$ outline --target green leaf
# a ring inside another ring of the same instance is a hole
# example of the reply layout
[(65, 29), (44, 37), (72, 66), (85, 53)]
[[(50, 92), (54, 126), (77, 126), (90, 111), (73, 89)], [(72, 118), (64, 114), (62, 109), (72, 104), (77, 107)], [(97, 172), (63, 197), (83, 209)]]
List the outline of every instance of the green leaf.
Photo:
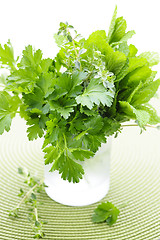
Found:
[(119, 73), (124, 66), (126, 62), (126, 55), (118, 51), (114, 51), (111, 46), (107, 43), (107, 39), (106, 32), (103, 30), (99, 30), (92, 33), (87, 40), (84, 46), (87, 50), (86, 54), (93, 55), (93, 51), (94, 49), (98, 50), (105, 56), (104, 59), (106, 63), (106, 67), (109, 71), (114, 73), (116, 75)]
[(47, 96), (50, 95), (54, 90), (54, 86), (56, 82), (56, 81), (53, 77), (53, 73), (51, 72), (47, 73), (43, 73), (40, 77), (36, 84), (37, 84), (37, 85), (43, 92), (45, 97), (49, 97)]
[(10, 116), (11, 115), (8, 115), (4, 116), (4, 117), (0, 119), (0, 135), (3, 134), (4, 130), (6, 130), (8, 132), (10, 129), (12, 120)]
[(138, 125), (142, 128), (144, 128), (147, 123), (148, 125), (150, 118), (150, 116), (148, 112), (144, 110), (139, 109), (137, 108), (138, 109), (135, 108), (127, 102), (123, 101), (119, 101), (120, 107), (120, 111), (121, 111), (127, 115), (130, 119), (134, 119), (138, 121)]
[(12, 96), (8, 93), (6, 91), (2, 91), (1, 93), (0, 91), (0, 134), (3, 134), (4, 130), (6, 130), (8, 132), (10, 129), (12, 119), (16, 114), (16, 112), (18, 108), (20, 103), (20, 99), (16, 96)]
[(22, 168), (18, 168), (18, 173), (22, 175), (24, 173)]
[(49, 58), (45, 59), (42, 59), (40, 63), (40, 66), (41, 70), (43, 73), (47, 73), (49, 70), (49, 69), (53, 62), (53, 60)]
[(27, 131), (28, 135), (27, 135), (29, 140), (31, 141), (38, 138), (39, 137), (41, 138), (43, 136), (43, 132), (44, 133), (42, 128), (40, 128), (39, 123), (39, 118), (34, 118), (36, 119), (30, 119), (27, 121), (27, 125), (31, 125), (32, 126), (28, 127)]
[[(79, 182), (80, 179), (82, 179), (82, 175), (84, 174), (84, 171), (81, 165), (74, 161), (76, 159), (72, 153), (72, 150), (76, 157), (78, 157), (78, 150), (80, 154), (80, 150), (78, 149), (68, 149), (64, 148), (59, 151), (58, 148), (57, 148), (53, 146), (49, 146), (43, 150), (45, 153), (45, 164), (52, 163), (53, 163), (52, 167), (51, 167), (50, 171), (53, 171), (58, 170), (64, 180), (68, 180), (70, 182)], [(88, 154), (87, 151), (82, 150), (80, 155), (80, 159), (81, 159), (85, 157), (89, 158), (88, 157), (93, 154), (92, 153), (88, 151)]]
[(157, 110), (156, 112), (155, 108), (148, 104), (146, 105), (137, 107), (139, 108), (137, 109), (143, 110), (147, 112), (149, 114), (150, 118), (148, 122), (148, 124), (152, 125), (156, 125), (156, 124), (160, 123), (160, 116), (157, 115)]
[(112, 48), (113, 47), (120, 44), (128, 41), (128, 39), (129, 39), (136, 33), (134, 32), (136, 31), (133, 30), (129, 31), (126, 33), (124, 35), (118, 42), (115, 42), (111, 43)]
[(112, 34), (113, 34), (115, 27), (116, 20), (117, 14), (117, 6), (116, 6), (113, 14), (109, 29), (108, 33), (108, 37), (106, 38), (108, 38), (108, 42), (110, 42)]
[(22, 95), (23, 97), (24, 103), (28, 106), (27, 110), (37, 109), (42, 111), (43, 110), (44, 98), (44, 94), (41, 89), (42, 88), (36, 87), (33, 92), (28, 94), (24, 94)]
[(103, 128), (106, 136), (110, 136), (112, 135), (120, 129), (121, 125), (119, 122), (113, 119), (112, 119), (105, 117), (104, 120), (104, 126)]
[(130, 51), (129, 56), (131, 57), (135, 57), (138, 51), (138, 49), (132, 44), (130, 44), (129, 47), (129, 53)]
[(31, 198), (34, 200), (36, 200), (36, 195), (33, 193), (31, 193)]
[(140, 58), (144, 58), (147, 59), (147, 60), (149, 64), (149, 66), (153, 66), (158, 64), (160, 61), (160, 55), (156, 52), (144, 52), (139, 55)]
[(88, 150), (77, 148), (73, 149), (69, 149), (69, 150), (73, 155), (75, 159), (83, 161), (86, 159), (90, 159), (89, 158), (94, 156), (94, 153)]
[(128, 103), (132, 102), (132, 100), (134, 96), (142, 86), (143, 85), (141, 81), (140, 82), (137, 86), (137, 87), (134, 88), (134, 90), (132, 90), (132, 92), (128, 98), (127, 101)]
[(62, 179), (64, 180), (68, 180), (69, 182), (78, 183), (81, 178), (82, 180), (82, 177), (84, 173), (84, 171), (81, 165), (74, 161), (75, 158), (74, 157), (68, 150), (66, 155), (63, 153), (59, 158), (53, 165), (51, 169), (54, 170), (58, 170), (61, 175)]
[(4, 45), (4, 49), (0, 43), (0, 62), (2, 65), (2, 67), (9, 67), (9, 69), (13, 70), (11, 71), (15, 70), (15, 66), (16, 62), (14, 59), (14, 53), (12, 45), (10, 41), (9, 39), (8, 42)]
[(104, 86), (102, 84), (98, 83), (96, 79), (92, 79), (88, 86), (87, 87), (84, 91), (83, 94), (76, 97), (76, 102), (79, 104), (83, 104), (81, 105), (86, 106), (90, 109), (92, 109), (94, 106), (94, 104), (99, 105), (100, 105), (100, 103), (109, 107), (111, 106), (113, 101), (114, 93), (106, 90)]
[(88, 117), (87, 121), (84, 123), (86, 129), (88, 129), (88, 133), (92, 134), (96, 134), (100, 132), (101, 132), (101, 130), (103, 127), (104, 126), (103, 119), (102, 117), (98, 115), (98, 116), (93, 117), (95, 118), (91, 117)]
[(75, 71), (72, 76), (72, 86), (69, 92), (68, 96), (71, 97), (75, 97), (79, 94), (81, 93), (82, 87), (80, 86), (86, 78), (87, 77), (87, 73), (83, 72), (81, 72)]
[(129, 67), (128, 72), (131, 72), (138, 68), (142, 67), (146, 65), (147, 65), (147, 60), (145, 58), (141, 58), (133, 57), (134, 58), (130, 58), (129, 61)]
[(43, 151), (45, 154), (44, 159), (45, 157), (45, 164), (48, 164), (53, 162), (57, 159), (59, 158), (59, 154), (60, 154), (57, 147), (51, 146), (44, 148)]
[(35, 226), (38, 227), (40, 226), (40, 222), (36, 220), (35, 222)]
[(128, 83), (126, 84), (132, 86), (136, 86), (141, 82), (146, 82), (149, 77), (151, 76), (152, 71), (148, 66), (144, 66), (139, 68), (138, 68), (131, 72), (126, 76), (125, 81)]
[(135, 106), (146, 103), (154, 96), (158, 89), (160, 85), (160, 79), (157, 79), (157, 80), (147, 84), (141, 87), (134, 95), (131, 101), (131, 103), (134, 107)]
[(31, 69), (19, 69), (15, 71), (10, 75), (8, 76), (7, 81), (7, 89), (14, 91), (25, 92), (23, 93), (28, 93), (32, 92), (35, 86), (35, 84), (38, 78), (37, 79), (37, 74)]
[(38, 74), (39, 70), (39, 65), (41, 61), (42, 57), (42, 52), (39, 48), (36, 52), (31, 45), (27, 45), (29, 46), (25, 47), (25, 50), (23, 50), (23, 56), (19, 64), (18, 63), (18, 67), (23, 69), (26, 68), (32, 69), (32, 71), (36, 71)]
[(55, 111), (55, 110), (59, 113), (60, 113), (63, 118), (64, 116), (64, 119), (68, 119), (71, 113), (75, 111), (74, 110), (73, 107), (77, 105), (75, 101), (76, 100), (71, 99), (65, 100), (66, 99), (61, 99), (61, 103), (60, 101), (49, 101), (50, 107), (51, 110)]
[(87, 75), (88, 74), (84, 72), (80, 72), (76, 71), (71, 75), (64, 73), (61, 75), (57, 82), (57, 86), (51, 97), (51, 99), (55, 100), (59, 98), (63, 95), (67, 94), (68, 97), (76, 97), (77, 95), (81, 93), (82, 87), (83, 86), (80, 86), (85, 79), (86, 79)]
[(84, 145), (86, 149), (91, 149), (89, 150), (95, 153), (98, 150), (102, 143), (106, 143), (106, 138), (104, 133), (103, 132), (99, 132), (99, 134), (95, 134), (91, 135), (93, 134), (84, 135), (82, 138), (83, 145)]
[(128, 57), (130, 52), (129, 49), (129, 47), (126, 41), (124, 42), (119, 43), (121, 42), (119, 42), (117, 43), (118, 47), (118, 51), (122, 52), (123, 53)]
[(66, 36), (55, 34), (54, 33), (54, 38), (55, 42), (57, 45), (57, 46), (61, 48), (62, 46), (67, 40)]
[(113, 43), (114, 42), (118, 42), (124, 37), (127, 26), (126, 21), (122, 18), (124, 17), (120, 17), (116, 19), (115, 23), (114, 30), (110, 38), (109, 44)]
[(116, 223), (118, 217), (120, 212), (119, 209), (118, 209), (110, 202), (107, 202), (99, 204), (97, 208), (94, 211), (94, 213), (92, 217), (92, 221), (95, 223), (103, 222), (106, 221), (109, 226), (110, 224), (110, 226), (114, 224), (115, 223)]
[(0, 85), (3, 84), (1, 85), (6, 85), (6, 81), (7, 75), (5, 74), (1, 74), (0, 77)]

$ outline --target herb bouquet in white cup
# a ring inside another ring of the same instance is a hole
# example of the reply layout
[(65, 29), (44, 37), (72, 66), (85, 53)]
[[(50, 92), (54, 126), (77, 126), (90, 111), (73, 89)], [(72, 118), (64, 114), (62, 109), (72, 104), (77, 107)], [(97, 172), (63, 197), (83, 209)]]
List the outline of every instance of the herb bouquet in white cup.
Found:
[(156, 79), (156, 71), (152, 71), (152, 66), (159, 64), (159, 55), (154, 52), (146, 52), (139, 54), (137, 49), (134, 45), (126, 43), (135, 32), (133, 31), (126, 31), (126, 22), (122, 17), (116, 18), (117, 8), (114, 13), (108, 33), (104, 30), (99, 30), (91, 33), (88, 39), (83, 38), (73, 27), (67, 23), (60, 23), (60, 27), (58, 33), (54, 35), (55, 40), (60, 49), (56, 56), (52, 59), (42, 57), (42, 52), (40, 49), (36, 50), (30, 45), (26, 47), (21, 56), (15, 59), (12, 46), (9, 40), (4, 46), (0, 46), (0, 59), (1, 67), (7, 69), (6, 74), (2, 74), (0, 79), (2, 87), (0, 94), (0, 135), (5, 131), (9, 131), (13, 117), (18, 113), (21, 117), (25, 119), (28, 127), (28, 139), (32, 140), (43, 137), (44, 141), (42, 148), (44, 153), (45, 165), (45, 181), (48, 186), (46, 190), (49, 196), (55, 200), (63, 204), (80, 206), (93, 203), (103, 198), (107, 193), (109, 186), (109, 162), (110, 144), (108, 140), (113, 135), (117, 135), (121, 131), (124, 122), (131, 120), (135, 120), (136, 124), (143, 130), (149, 125), (155, 125), (159, 123), (160, 119), (155, 110), (149, 103), (150, 99), (154, 97), (160, 84), (160, 79)]

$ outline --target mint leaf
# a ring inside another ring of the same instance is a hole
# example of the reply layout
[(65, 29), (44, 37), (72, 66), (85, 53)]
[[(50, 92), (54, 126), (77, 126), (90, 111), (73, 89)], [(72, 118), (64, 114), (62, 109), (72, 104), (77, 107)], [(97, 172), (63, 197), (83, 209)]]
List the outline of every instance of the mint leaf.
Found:
[(117, 45), (119, 45), (128, 41), (128, 39), (129, 39), (136, 33), (134, 32), (136, 31), (132, 30), (130, 31), (129, 31), (126, 33), (124, 35), (118, 42), (115, 42), (111, 43), (112, 48), (113, 47)]
[(107, 39), (106, 32), (103, 30), (99, 30), (92, 33), (87, 40), (84, 46), (86, 48), (88, 48), (87, 53), (92, 56), (93, 54), (93, 49), (99, 50), (104, 56), (104, 62), (105, 60), (107, 70), (114, 73), (116, 75), (119, 73), (124, 66), (126, 62), (126, 55), (118, 51), (114, 51), (111, 46), (107, 43)]
[(148, 122), (148, 124), (154, 125), (159, 123), (160, 121), (160, 116), (157, 115), (157, 112), (155, 108), (148, 104), (147, 105), (139, 106), (138, 109), (143, 110), (147, 112), (149, 114), (150, 118)]
[(137, 86), (140, 82), (146, 82), (149, 77), (151, 76), (152, 72), (152, 71), (148, 66), (145, 66), (137, 68), (133, 71), (128, 73), (126, 77), (121, 81), (121, 86), (123, 85), (127, 85), (131, 87)]
[(114, 31), (115, 27), (116, 20), (117, 14), (117, 6), (116, 6), (113, 14), (109, 29), (108, 34), (108, 36), (107, 39), (109, 43), (111, 41), (111, 37)]
[(115, 222), (116, 223), (120, 211), (110, 202), (105, 202), (107, 203), (102, 203), (98, 205), (98, 206), (94, 211), (94, 213), (92, 217), (92, 221), (95, 223), (98, 223), (106, 221), (108, 225), (112, 226)]
[(129, 47), (129, 57), (135, 57), (138, 51), (138, 49), (132, 44), (130, 44)]
[(137, 108), (137, 109), (135, 108), (127, 102), (123, 101), (119, 101), (120, 106), (120, 110), (127, 115), (130, 119), (134, 119), (138, 121), (138, 125), (142, 128), (144, 128), (147, 123), (149, 123), (150, 117), (149, 113), (147, 111), (143, 110)]
[(156, 52), (144, 52), (140, 54), (139, 57), (142, 58), (146, 58), (149, 64), (149, 66), (153, 66), (158, 64), (160, 61), (160, 55)]
[(114, 42), (118, 42), (124, 37), (127, 26), (126, 21), (122, 18), (124, 17), (120, 17), (116, 19), (115, 23), (114, 30), (110, 38), (109, 44), (113, 43)]
[(147, 84), (143, 86), (139, 89), (137, 90), (132, 99), (131, 102), (132, 105), (135, 106), (146, 103), (154, 96), (158, 89), (160, 84), (160, 79), (157, 79), (157, 80)]

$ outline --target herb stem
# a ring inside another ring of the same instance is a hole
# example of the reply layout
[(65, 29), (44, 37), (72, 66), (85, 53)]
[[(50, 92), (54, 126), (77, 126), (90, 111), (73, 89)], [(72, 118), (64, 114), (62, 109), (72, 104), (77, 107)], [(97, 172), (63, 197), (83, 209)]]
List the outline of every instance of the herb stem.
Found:
[[(72, 41), (72, 42), (75, 53), (76, 56), (78, 61), (79, 61), (80, 65), (80, 71), (82, 71), (82, 68), (81, 63), (79, 57), (79, 55), (76, 48), (74, 40), (71, 35)], [(69, 29), (68, 32), (70, 35)]]
[[(127, 125), (122, 125), (122, 127), (127, 127), (134, 126), (132, 127), (136, 126), (137, 127), (139, 125), (135, 124), (125, 124)], [(155, 128), (156, 130), (157, 127), (150, 125), (146, 124), (148, 125), (145, 125), (145, 127)]]
[(72, 37), (72, 41), (75, 53), (77, 57), (77, 59), (79, 59), (79, 55), (78, 54), (75, 46), (74, 39)]
[(36, 206), (34, 210), (35, 212), (36, 221), (38, 221), (38, 213), (37, 208)]
[(64, 133), (63, 134), (65, 146), (66, 149), (67, 147), (66, 137)]
[(25, 200), (32, 192), (38, 185), (39, 184), (35, 184), (26, 194), (19, 203), (18, 202), (17, 208), (20, 208), (21, 205)]

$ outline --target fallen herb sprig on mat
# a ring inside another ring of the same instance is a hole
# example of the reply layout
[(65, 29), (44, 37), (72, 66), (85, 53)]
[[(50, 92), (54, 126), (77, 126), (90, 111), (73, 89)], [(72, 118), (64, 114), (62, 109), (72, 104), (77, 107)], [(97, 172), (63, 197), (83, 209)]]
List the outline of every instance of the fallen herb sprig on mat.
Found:
[(94, 210), (94, 214), (92, 216), (92, 222), (97, 223), (105, 222), (110, 226), (111, 226), (115, 223), (116, 223), (118, 217), (120, 212), (118, 208), (114, 206), (111, 202), (102, 202), (102, 203), (98, 205), (96, 209)]
[(23, 206), (23, 204), (26, 204), (28, 207), (28, 220), (31, 222), (32, 228), (34, 232), (35, 233), (34, 238), (43, 238), (45, 235), (43, 229), (43, 225), (47, 223), (46, 221), (42, 221), (38, 213), (38, 208), (42, 203), (37, 200), (37, 193), (39, 193), (43, 192), (45, 187), (46, 187), (43, 181), (35, 177), (31, 176), (31, 175), (29, 172), (25, 171), (21, 168), (18, 168), (18, 173), (24, 176), (25, 180), (24, 182), (28, 187), (28, 191), (24, 191), (21, 187), (20, 189), (20, 193), (17, 195), (22, 198), (21, 199), (19, 203), (18, 203), (16, 207), (9, 211), (9, 216), (14, 218), (18, 217), (18, 214), (20, 210)]

